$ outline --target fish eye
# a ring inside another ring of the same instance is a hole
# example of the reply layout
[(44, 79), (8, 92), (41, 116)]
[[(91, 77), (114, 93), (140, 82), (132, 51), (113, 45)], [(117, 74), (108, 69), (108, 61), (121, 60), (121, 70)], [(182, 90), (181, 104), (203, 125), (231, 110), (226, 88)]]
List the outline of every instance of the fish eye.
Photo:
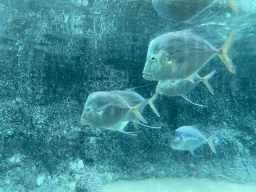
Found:
[(90, 111), (90, 107), (87, 107), (86, 110), (88, 113)]
[(156, 59), (153, 55), (151, 58), (151, 61), (155, 61)]

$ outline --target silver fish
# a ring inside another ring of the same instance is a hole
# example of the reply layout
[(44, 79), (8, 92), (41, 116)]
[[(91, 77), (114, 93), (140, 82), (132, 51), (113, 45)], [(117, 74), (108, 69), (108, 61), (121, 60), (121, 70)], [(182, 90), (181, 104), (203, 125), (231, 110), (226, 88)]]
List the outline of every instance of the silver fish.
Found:
[(219, 56), (231, 73), (235, 73), (235, 67), (232, 62), (232, 60), (228, 57), (227, 52), (231, 45), (233, 41), (234, 35), (230, 35), (220, 49), (216, 49), (214, 46), (204, 39), (191, 33), (187, 31), (178, 31), (164, 34), (156, 38), (150, 42), (148, 50), (147, 55), (145, 66), (143, 72), (143, 78), (147, 80), (166, 80), (187, 79), (193, 81), (189, 77), (198, 72), (206, 65), (208, 61), (212, 59), (215, 55)]
[(123, 91), (115, 90), (117, 91), (105, 91), (95, 92), (89, 95), (85, 104), (83, 112), (81, 118), (81, 120), (84, 124), (96, 127), (103, 127), (113, 131), (117, 131), (128, 134), (133, 135), (138, 134), (134, 132), (125, 132), (124, 129), (128, 123), (132, 121), (135, 125), (140, 124), (152, 128), (160, 128), (158, 127), (151, 127), (140, 123), (139, 120), (146, 124), (147, 122), (141, 114), (145, 106), (149, 104), (156, 114), (160, 116), (156, 108), (153, 103), (157, 97), (157, 93), (150, 99), (145, 99), (137, 93), (133, 91), (129, 90)]
[(206, 107), (203, 105), (197, 104), (188, 99), (187, 94), (195, 88), (198, 83), (203, 82), (212, 94), (214, 94), (214, 92), (211, 86), (208, 81), (208, 80), (212, 78), (216, 72), (216, 70), (206, 76), (202, 78), (197, 74), (193, 75), (194, 76), (190, 78), (193, 79), (193, 82), (184, 79), (176, 80), (175, 81), (171, 80), (159, 81), (155, 91), (161, 94), (169, 96), (180, 96), (182, 97), (189, 102), (193, 104), (202, 107)]
[(203, 145), (203, 144), (208, 143), (208, 144), (213, 152), (216, 154), (216, 150), (214, 145), (213, 142), (214, 139), (218, 133), (219, 132), (216, 132), (211, 136), (207, 139), (204, 134), (199, 131), (195, 126), (185, 126), (178, 128), (175, 132), (174, 139), (171, 145), (172, 149), (177, 150), (186, 150), (190, 151), (195, 157), (194, 152), (195, 150)]
[[(162, 18), (178, 21), (190, 21), (192, 20), (203, 12), (210, 7), (215, 4), (218, 0), (152, 0), (152, 3), (154, 8)], [(234, 13), (237, 13), (237, 9), (236, 5), (235, 0), (228, 0), (228, 3)]]

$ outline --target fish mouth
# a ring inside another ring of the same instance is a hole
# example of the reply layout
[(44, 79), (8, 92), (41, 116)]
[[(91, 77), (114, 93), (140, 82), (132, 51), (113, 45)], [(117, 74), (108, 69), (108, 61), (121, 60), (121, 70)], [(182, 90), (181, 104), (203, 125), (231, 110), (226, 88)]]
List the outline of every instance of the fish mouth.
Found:
[(146, 72), (141, 73), (143, 74), (143, 78), (147, 80), (153, 80), (152, 75), (152, 73)]

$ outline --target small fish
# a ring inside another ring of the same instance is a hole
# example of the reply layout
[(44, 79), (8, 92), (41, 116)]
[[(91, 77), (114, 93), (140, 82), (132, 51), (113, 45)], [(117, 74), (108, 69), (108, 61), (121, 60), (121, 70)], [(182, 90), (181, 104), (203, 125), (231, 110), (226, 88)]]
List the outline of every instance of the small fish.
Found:
[[(176, 21), (191, 21), (191, 20), (199, 15), (207, 9), (215, 4), (218, 0), (152, 0), (152, 3), (154, 8), (162, 18), (173, 20)], [(236, 5), (235, 0), (228, 0), (228, 4), (234, 13), (237, 14), (237, 9)]]
[(103, 127), (113, 131), (117, 131), (128, 134), (133, 135), (138, 134), (134, 132), (125, 132), (124, 129), (131, 120), (135, 124), (135, 128), (139, 124), (152, 128), (160, 128), (158, 127), (153, 127), (147, 126), (139, 122), (139, 120), (144, 123), (148, 123), (141, 114), (145, 106), (149, 104), (156, 114), (160, 116), (156, 108), (153, 103), (156, 99), (158, 94), (157, 93), (150, 99), (145, 99), (134, 91), (129, 90), (123, 91), (116, 90), (114, 91), (105, 91), (95, 92), (89, 95), (85, 104), (83, 112), (81, 118), (81, 120), (84, 124), (96, 127)]
[(216, 154), (216, 150), (214, 145), (213, 142), (214, 139), (218, 133), (219, 132), (216, 132), (211, 136), (207, 139), (195, 126), (185, 126), (178, 128), (175, 132), (174, 139), (171, 145), (172, 149), (177, 150), (186, 150), (190, 151), (195, 157), (194, 152), (195, 150), (203, 145), (203, 144), (208, 143), (208, 144), (213, 152)]
[(204, 39), (191, 33), (187, 31), (178, 31), (164, 34), (156, 38), (150, 42), (148, 50), (147, 55), (145, 66), (143, 72), (143, 78), (147, 80), (153, 80), (157, 81), (162, 80), (168, 80), (187, 79), (193, 82), (194, 81), (188, 77), (193, 77), (192, 75), (200, 71), (207, 63), (210, 60), (217, 54), (224, 63), (231, 73), (235, 73), (235, 67), (232, 62), (232, 60), (228, 57), (227, 52), (231, 45), (233, 41), (234, 35), (230, 35), (220, 49), (216, 49), (214, 46)]
[(202, 107), (206, 107), (203, 105), (197, 104), (188, 99), (187, 94), (195, 88), (198, 83), (203, 82), (212, 94), (214, 94), (214, 92), (211, 86), (208, 81), (208, 80), (212, 78), (216, 72), (216, 70), (206, 76), (202, 78), (197, 74), (193, 75), (193, 77), (191, 77), (193, 80), (193, 82), (190, 81), (185, 79), (175, 80), (176, 81), (171, 80), (159, 81), (155, 91), (161, 94), (169, 96), (180, 96), (182, 97), (189, 102), (193, 104)]

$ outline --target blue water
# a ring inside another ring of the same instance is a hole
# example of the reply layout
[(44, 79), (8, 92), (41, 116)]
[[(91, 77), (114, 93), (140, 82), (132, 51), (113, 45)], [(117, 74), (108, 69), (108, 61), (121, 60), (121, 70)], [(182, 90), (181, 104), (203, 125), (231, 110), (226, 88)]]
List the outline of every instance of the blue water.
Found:
[[(255, 157), (256, 121), (255, 50), (256, 4), (254, 0), (236, 0), (238, 13), (234, 14), (226, 2), (222, 1), (205, 11), (191, 22), (178, 22), (164, 19), (157, 14), (149, 0), (138, 1), (126, 0), (58, 0), (54, 1), (44, 0), (39, 1), (3, 0), (0, 3), (0, 151), (0, 191), (74, 191), (78, 181), (88, 188), (96, 187), (99, 191), (116, 180), (140, 180), (152, 178), (193, 178), (244, 184), (256, 181), (256, 162)], [(141, 131), (136, 137), (113, 131), (83, 125), (80, 120), (84, 105), (89, 94), (99, 91), (123, 90), (136, 87), (135, 91), (149, 99), (155, 92), (156, 82), (143, 79), (142, 74), (150, 41), (162, 34), (179, 30), (189, 30), (193, 33), (203, 37), (216, 47), (220, 47), (230, 34), (234, 34), (234, 42), (228, 53), (237, 69), (236, 74), (231, 74), (216, 55), (199, 73), (202, 77), (215, 69), (218, 73), (209, 81), (215, 91), (213, 96), (201, 82), (187, 97), (194, 102), (208, 106), (206, 107), (195, 106), (180, 97), (159, 96), (155, 103), (161, 117), (157, 117), (148, 106), (142, 113), (151, 126), (161, 126), (161, 129), (151, 129), (143, 127), (136, 128), (130, 123), (126, 131)], [(188, 151), (178, 151), (171, 148), (174, 132), (178, 127), (198, 125), (203, 133), (208, 137), (217, 130), (219, 133), (214, 141), (217, 153), (213, 153), (207, 144), (196, 150), (194, 156)], [(92, 173), (92, 178), (84, 175), (88, 173)]]

